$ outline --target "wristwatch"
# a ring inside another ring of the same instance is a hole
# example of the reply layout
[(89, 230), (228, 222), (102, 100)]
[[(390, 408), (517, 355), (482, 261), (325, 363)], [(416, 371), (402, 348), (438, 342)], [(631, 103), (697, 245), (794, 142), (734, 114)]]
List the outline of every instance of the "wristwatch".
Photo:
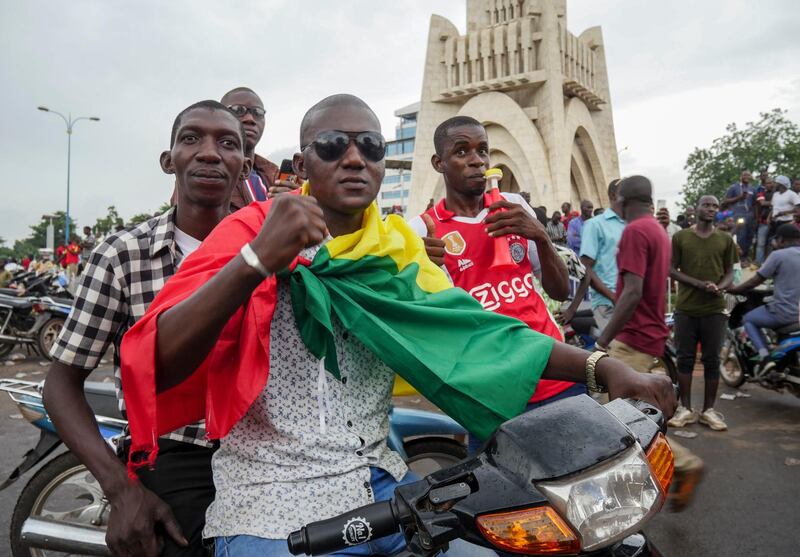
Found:
[(595, 393), (602, 393), (607, 392), (606, 387), (597, 384), (595, 371), (598, 361), (609, 354), (603, 351), (595, 351), (587, 358), (586, 365), (586, 385), (589, 391)]
[(265, 267), (249, 243), (245, 243), (241, 248), (240, 253), (246, 264), (257, 271), (265, 278), (267, 278), (273, 274)]

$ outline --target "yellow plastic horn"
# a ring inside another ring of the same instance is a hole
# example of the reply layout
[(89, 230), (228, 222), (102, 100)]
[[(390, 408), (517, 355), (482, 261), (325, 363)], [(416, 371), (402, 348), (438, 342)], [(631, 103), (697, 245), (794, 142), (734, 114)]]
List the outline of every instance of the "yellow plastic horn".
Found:
[(503, 177), (503, 173), (501, 169), (497, 168), (491, 168), (487, 170), (486, 170), (484, 174), (485, 178), (489, 179), (496, 177), (500, 181)]

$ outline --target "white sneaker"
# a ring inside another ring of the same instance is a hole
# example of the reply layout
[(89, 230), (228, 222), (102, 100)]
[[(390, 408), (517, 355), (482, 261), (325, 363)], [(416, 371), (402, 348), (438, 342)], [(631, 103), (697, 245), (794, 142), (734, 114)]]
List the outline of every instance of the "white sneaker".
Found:
[(698, 421), (698, 417), (697, 413), (690, 409), (685, 408), (682, 405), (677, 408), (675, 413), (672, 418), (668, 422), (668, 426), (680, 428), (690, 424), (696, 423)]
[(716, 431), (723, 431), (727, 429), (727, 425), (724, 420), (724, 416), (719, 412), (712, 408), (709, 408), (700, 414), (699, 418), (699, 422), (706, 425)]

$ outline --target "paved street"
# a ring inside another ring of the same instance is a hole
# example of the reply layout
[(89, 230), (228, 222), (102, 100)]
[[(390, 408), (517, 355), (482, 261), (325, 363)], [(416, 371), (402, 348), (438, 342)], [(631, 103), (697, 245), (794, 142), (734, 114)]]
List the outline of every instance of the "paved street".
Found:
[[(800, 545), (800, 534), (797, 527), (800, 514), (800, 466), (787, 466), (787, 458), (800, 459), (800, 399), (750, 386), (745, 391), (752, 397), (719, 401), (717, 407), (727, 418), (730, 430), (722, 433), (713, 432), (698, 424), (688, 429), (698, 434), (697, 438), (680, 440), (706, 461), (708, 473), (698, 492), (694, 505), (682, 514), (661, 513), (646, 530), (666, 557), (727, 557), (737, 555), (797, 556)], [(37, 439), (39, 432), (18, 416), (18, 411), (5, 394), (0, 399), (0, 468), (3, 475), (12, 469)], [(28, 473), (24, 479), (0, 494), (0, 557), (10, 557), (8, 530), (11, 512), (20, 490), (32, 474)], [(33, 359), (0, 368), (0, 377), (7, 378), (25, 374), (21, 379), (41, 380), (46, 369)], [(702, 378), (696, 377), (695, 400), (701, 400)], [(97, 380), (109, 376), (107, 372), (98, 374)]]

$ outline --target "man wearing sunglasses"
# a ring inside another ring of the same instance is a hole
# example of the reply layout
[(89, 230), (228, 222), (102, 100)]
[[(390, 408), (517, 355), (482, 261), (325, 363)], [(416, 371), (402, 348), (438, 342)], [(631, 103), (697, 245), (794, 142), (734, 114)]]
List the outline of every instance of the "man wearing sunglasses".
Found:
[[(215, 430), (223, 415), (232, 416), (220, 430), (221, 444), (212, 464), (217, 495), (208, 511), (205, 535), (215, 538), (217, 557), (288, 556), (286, 536), (306, 523), (332, 516), (371, 502), (388, 499), (399, 484), (415, 480), (397, 454), (387, 449), (388, 418), (394, 374), (373, 350), (342, 325), (339, 314), (334, 313), (330, 329), (340, 380), (327, 370), (326, 358), (313, 355), (297, 321), (310, 302), (296, 298), (299, 276), (313, 283), (315, 275), (285, 271), (293, 262), (302, 265), (325, 264), (314, 258), (322, 247), (353, 242), (395, 227), (393, 252), (406, 250), (419, 254), (424, 247), (400, 218), (382, 224), (374, 202), (384, 175), (384, 142), (376, 115), (360, 98), (337, 94), (318, 103), (305, 115), (301, 127), (301, 152), (294, 156), (295, 171), (309, 183), (304, 195), (278, 196), (266, 204), (252, 205), (227, 220), (159, 296), (146, 317), (125, 339), (123, 374), (139, 385), (129, 407), (132, 429), (148, 462), (156, 457), (147, 435), (155, 418), (147, 409), (157, 402), (161, 420), (185, 419), (161, 397), (184, 396), (187, 387), (198, 386), (196, 401), (211, 401), (202, 394), (217, 380), (204, 372), (225, 361), (224, 393), (206, 393), (222, 404), (209, 406), (209, 431)], [(598, 381), (608, 381), (612, 396), (634, 396), (658, 403), (669, 415), (676, 404), (668, 381), (639, 374), (606, 357), (597, 365)], [(582, 380), (587, 353), (555, 342), (545, 374), (552, 378)], [(345, 555), (398, 554), (405, 545), (399, 534), (352, 548)], [(450, 556), (492, 555), (490, 551), (458, 541), (451, 545)], [(337, 280), (361, 282), (367, 258), (356, 259), (348, 276)], [(237, 392), (256, 383), (252, 398), (243, 401)], [(439, 269), (425, 261), (425, 268), (441, 282), (444, 278)], [(550, 345), (553, 341), (524, 329), (524, 333)], [(401, 311), (414, 312), (414, 304), (404, 302)], [(392, 271), (382, 266), (378, 273), (385, 278)], [(323, 307), (319, 318), (332, 313)], [(267, 362), (260, 356), (265, 345)]]
[(255, 149), (263, 134), (265, 127), (265, 111), (262, 100), (253, 90), (246, 87), (237, 87), (224, 95), (220, 102), (236, 114), (244, 128), (246, 136), (245, 154), (253, 163), (253, 167), (248, 178), (240, 183), (231, 194), (231, 210), (235, 211), (254, 201), (263, 201), (275, 194), (293, 190), (299, 185), (291, 181), (278, 179), (279, 169), (277, 165), (255, 153)]

